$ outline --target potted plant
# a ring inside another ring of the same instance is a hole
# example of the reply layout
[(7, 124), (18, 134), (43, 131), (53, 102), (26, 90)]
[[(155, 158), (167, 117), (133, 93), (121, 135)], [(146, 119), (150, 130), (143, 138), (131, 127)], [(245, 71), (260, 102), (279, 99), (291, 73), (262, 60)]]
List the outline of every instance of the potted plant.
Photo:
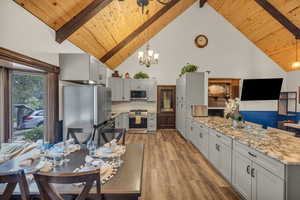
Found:
[(236, 99), (229, 99), (227, 103), (226, 101), (225, 115), (225, 118), (230, 119), (232, 120), (232, 124), (234, 128), (242, 128), (243, 126), (243, 118), (239, 111), (240, 101), (237, 97)]
[(134, 79), (148, 79), (149, 77), (149, 75), (143, 72), (139, 72), (134, 75)]
[(193, 72), (197, 71), (199, 67), (193, 64), (187, 63), (181, 70), (181, 72), (179, 76), (181, 77), (181, 76), (187, 72)]

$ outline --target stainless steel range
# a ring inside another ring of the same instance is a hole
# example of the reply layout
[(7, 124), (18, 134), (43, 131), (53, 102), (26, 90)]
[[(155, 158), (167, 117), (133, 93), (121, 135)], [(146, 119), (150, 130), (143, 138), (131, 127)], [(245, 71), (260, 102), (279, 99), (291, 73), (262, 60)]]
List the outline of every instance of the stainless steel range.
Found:
[(129, 129), (130, 131), (139, 132), (147, 132), (147, 112), (149, 111), (145, 110), (138, 109), (136, 110), (130, 110), (129, 115)]

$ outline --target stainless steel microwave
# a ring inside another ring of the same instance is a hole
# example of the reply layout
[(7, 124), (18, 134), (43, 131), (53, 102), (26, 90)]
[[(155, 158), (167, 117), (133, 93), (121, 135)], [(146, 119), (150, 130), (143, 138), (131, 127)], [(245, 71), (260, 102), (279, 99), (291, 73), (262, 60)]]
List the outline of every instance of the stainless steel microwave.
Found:
[(144, 90), (131, 90), (130, 93), (130, 98), (134, 100), (136, 99), (137, 100), (146, 100), (147, 98), (147, 92)]

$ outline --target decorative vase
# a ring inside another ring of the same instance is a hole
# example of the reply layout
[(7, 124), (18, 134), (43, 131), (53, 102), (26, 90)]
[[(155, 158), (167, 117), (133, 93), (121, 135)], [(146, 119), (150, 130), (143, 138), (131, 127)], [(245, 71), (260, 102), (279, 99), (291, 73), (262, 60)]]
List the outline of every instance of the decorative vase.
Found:
[(235, 128), (240, 128), (240, 129), (244, 127), (244, 122), (239, 120), (233, 120), (232, 122), (232, 126)]
[(236, 120), (234, 120), (232, 121), (232, 125), (234, 128), (238, 128), (239, 124), (240, 123)]

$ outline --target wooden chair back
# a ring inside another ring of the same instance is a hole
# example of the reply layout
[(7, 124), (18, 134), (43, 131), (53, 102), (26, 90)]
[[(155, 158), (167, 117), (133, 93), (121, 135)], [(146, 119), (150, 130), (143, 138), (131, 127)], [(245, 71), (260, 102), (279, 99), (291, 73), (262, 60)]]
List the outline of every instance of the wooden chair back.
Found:
[[(125, 145), (126, 131), (126, 129), (108, 128), (104, 128), (106, 129), (101, 129), (100, 132), (100, 136), (102, 136), (102, 138), (103, 138), (105, 143), (107, 143), (110, 141), (107, 138), (105, 134), (118, 134), (115, 138), (117, 141), (117, 143)], [(100, 139), (101, 137), (98, 137), (98, 144), (100, 144)]]
[(19, 184), (19, 186), (21, 193), (21, 200), (29, 200), (30, 198), (30, 194), (28, 185), (25, 174), (23, 170), (18, 170), (20, 171), (5, 173), (0, 173), (0, 184), (7, 184), (5, 189), (2, 195), (0, 195), (0, 199), (3, 200), (8, 200), (12, 199), (12, 195), (15, 189), (17, 184)]
[(81, 193), (77, 196), (76, 200), (86, 200), (93, 185), (96, 181), (97, 193), (100, 197), (101, 192), (100, 179), (100, 170), (94, 170), (94, 171), (75, 173), (54, 174), (50, 173), (36, 173), (34, 174), (34, 178), (38, 187), (42, 200), (63, 200), (63, 198), (52, 184), (66, 184), (81, 183), (85, 183), (85, 184)]
[(83, 133), (83, 129), (81, 128), (68, 128), (67, 133), (67, 139), (71, 139), (70, 138), (74, 139), (75, 144), (87, 144), (87, 143), (90, 139), (91, 138), (91, 134), (83, 141), (79, 141), (78, 136), (77, 138), (76, 133)]

